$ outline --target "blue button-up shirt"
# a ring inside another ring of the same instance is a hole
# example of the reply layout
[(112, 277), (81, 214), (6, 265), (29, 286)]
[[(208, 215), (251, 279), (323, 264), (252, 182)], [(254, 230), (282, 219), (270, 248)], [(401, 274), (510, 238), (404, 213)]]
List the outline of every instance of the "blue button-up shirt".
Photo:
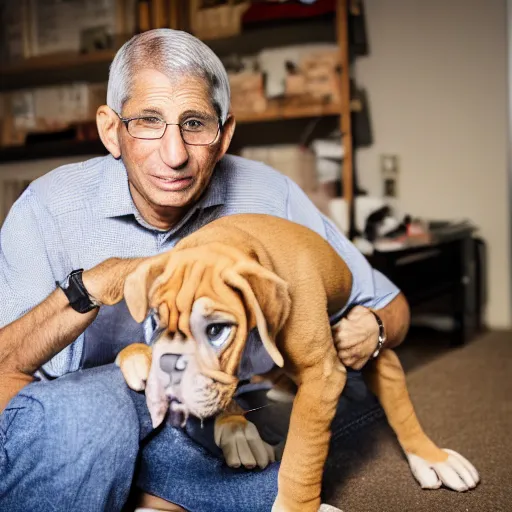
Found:
[[(327, 217), (322, 215), (296, 183), (262, 163), (227, 155), (218, 163), (206, 193), (175, 227), (166, 231), (157, 229), (145, 223), (134, 204), (129, 189), (126, 170), (121, 160), (108, 156), (60, 167), (35, 180), (14, 204), (0, 232), (0, 327), (17, 319), (46, 298), (56, 287), (56, 281), (62, 281), (74, 268), (88, 269), (110, 257), (137, 257), (148, 256), (171, 249), (180, 239), (218, 217), (242, 213), (263, 213), (285, 218), (309, 227), (327, 239), (348, 265), (353, 275), (353, 286), (349, 304), (359, 304), (378, 309), (390, 302), (400, 292), (389, 280), (370, 266), (364, 257)], [(77, 340), (54, 357), (42, 370), (49, 376), (59, 376), (82, 367), (111, 362), (122, 347), (129, 343), (142, 340), (142, 328), (130, 318), (125, 304), (112, 307), (102, 306), (96, 319)]]

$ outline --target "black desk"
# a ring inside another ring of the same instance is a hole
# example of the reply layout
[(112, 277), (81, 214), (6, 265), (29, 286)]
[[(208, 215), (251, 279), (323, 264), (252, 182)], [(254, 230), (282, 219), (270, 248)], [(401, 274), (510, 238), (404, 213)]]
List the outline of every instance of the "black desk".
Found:
[(376, 252), (367, 257), (373, 267), (379, 270), (390, 279), (403, 291), (414, 313), (416, 307), (430, 300), (443, 296), (448, 297), (448, 312), (456, 324), (452, 336), (452, 344), (461, 344), (483, 328), (482, 311), (485, 300), (485, 258), (483, 241), (473, 238), (473, 230), (467, 230), (431, 244), (384, 252)]

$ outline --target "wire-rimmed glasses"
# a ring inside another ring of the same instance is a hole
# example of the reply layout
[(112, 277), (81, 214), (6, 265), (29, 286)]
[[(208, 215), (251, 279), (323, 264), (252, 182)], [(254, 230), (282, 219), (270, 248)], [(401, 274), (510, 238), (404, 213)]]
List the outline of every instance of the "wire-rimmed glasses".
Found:
[(172, 125), (179, 126), (180, 130), (181, 136), (185, 144), (197, 146), (205, 146), (213, 144), (217, 139), (221, 126), (218, 118), (203, 116), (196, 116), (179, 123), (168, 123), (162, 119), (153, 115), (125, 118), (116, 113), (125, 126), (129, 134), (136, 139), (149, 140), (154, 140), (161, 139), (164, 135), (168, 126)]

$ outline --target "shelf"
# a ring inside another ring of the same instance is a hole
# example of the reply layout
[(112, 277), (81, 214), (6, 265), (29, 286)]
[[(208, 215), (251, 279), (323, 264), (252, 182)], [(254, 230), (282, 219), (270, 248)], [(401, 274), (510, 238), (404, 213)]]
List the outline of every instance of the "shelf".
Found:
[(62, 141), (56, 141), (33, 144), (26, 146), (21, 146), (5, 148), (0, 149), (0, 165), (11, 162), (20, 161), (26, 161), (42, 159), (78, 156), (103, 155), (108, 153), (100, 140), (94, 141), (78, 141), (64, 140)]
[[(235, 53), (242, 55), (250, 55), (258, 53), (264, 48), (316, 43), (336, 43), (336, 29), (333, 15), (310, 19), (301, 19), (276, 23), (272, 23), (262, 26), (244, 28), (243, 32), (235, 36), (204, 41), (221, 59)], [(307, 33), (307, 41), (304, 40)]]
[[(324, 104), (317, 104), (297, 106), (281, 105), (277, 102), (269, 102), (269, 106), (265, 111), (258, 113), (246, 113), (234, 114), (238, 124), (244, 124), (268, 121), (277, 121), (281, 119), (294, 119), (340, 115), (341, 109), (340, 105), (332, 103)], [(351, 102), (351, 111), (358, 111), (362, 108), (359, 101), (355, 100)]]
[[(0, 148), (0, 164), (15, 161), (22, 161), (49, 158), (97, 154), (107, 154), (105, 149), (100, 141), (84, 141), (62, 140), (28, 144), (30, 145), (5, 148)], [(238, 124), (242, 125), (257, 124), (255, 123), (292, 119), (311, 118), (340, 115), (340, 106), (335, 104), (294, 106), (284, 106), (277, 103), (271, 103), (269, 108), (265, 112), (235, 115)], [(351, 110), (357, 110), (358, 104), (354, 101), (351, 106)]]
[(320, 117), (328, 115), (340, 115), (340, 106), (335, 104), (315, 105), (293, 106), (282, 106), (277, 103), (270, 103), (268, 108), (264, 111), (257, 113), (245, 113), (235, 114), (236, 123), (252, 123), (266, 121), (272, 121), (282, 119), (293, 119), (309, 117)]
[(41, 70), (50, 71), (58, 69), (64, 69), (68, 70), (72, 67), (79, 67), (85, 65), (98, 63), (111, 62), (115, 55), (114, 51), (107, 50), (90, 53), (79, 54), (73, 53), (68, 53), (48, 55), (44, 56), (31, 58), (8, 65), (0, 67), (0, 75), (21, 75)]
[(71, 53), (56, 54), (32, 58), (0, 67), (0, 91), (12, 90), (24, 88), (54, 85), (78, 81), (97, 82), (106, 81), (108, 77), (108, 69), (115, 55), (114, 51), (106, 50), (92, 53), (79, 54)]

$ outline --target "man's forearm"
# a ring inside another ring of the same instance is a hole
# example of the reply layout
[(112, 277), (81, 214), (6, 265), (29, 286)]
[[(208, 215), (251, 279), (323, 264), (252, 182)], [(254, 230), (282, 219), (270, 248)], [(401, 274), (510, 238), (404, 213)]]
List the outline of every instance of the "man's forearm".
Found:
[(85, 314), (78, 313), (72, 309), (66, 296), (61, 290), (57, 289), (45, 300), (25, 315), (0, 330), (0, 368), (9, 371), (21, 372), (30, 375), (78, 337), (93, 320), (97, 314), (97, 309)]
[[(46, 299), (21, 318), (0, 329), (0, 412), (17, 392), (30, 381), (33, 373), (59, 352), (75, 340), (92, 322), (98, 313), (98, 308), (82, 315), (71, 308), (67, 298), (62, 290), (57, 289)], [(89, 294), (103, 304), (114, 305), (123, 298), (124, 283), (128, 274), (133, 271), (144, 258), (110, 258), (83, 273), (82, 277), (85, 287)]]
[(85, 314), (80, 314), (72, 309), (65, 294), (58, 288), (45, 300), (21, 318), (0, 329), (0, 410), (2, 410), (11, 398), (25, 385), (31, 380), (31, 375), (40, 367), (77, 338), (93, 320), (97, 314), (97, 309)]
[(385, 344), (385, 348), (393, 348), (402, 343), (408, 331), (410, 323), (410, 312), (408, 303), (403, 294), (401, 292), (395, 299), (382, 309), (376, 311), (383, 323), (387, 334), (387, 340)]

